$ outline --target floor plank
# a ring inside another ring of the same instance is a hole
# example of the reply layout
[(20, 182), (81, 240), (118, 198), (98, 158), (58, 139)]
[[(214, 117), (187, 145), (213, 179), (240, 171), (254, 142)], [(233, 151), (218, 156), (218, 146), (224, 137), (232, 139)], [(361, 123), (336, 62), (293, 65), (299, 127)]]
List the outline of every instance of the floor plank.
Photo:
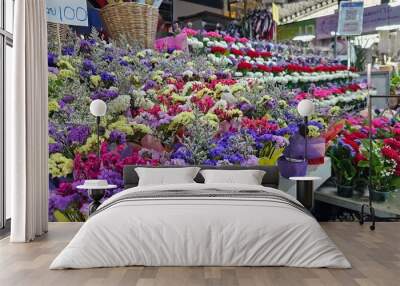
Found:
[(49, 264), (81, 227), (81, 223), (50, 223), (48, 234), (29, 244), (10, 244), (8, 238), (0, 240), (0, 286), (44, 286), (48, 285), (67, 286), (77, 285), (90, 286), (111, 285), (152, 286), (265, 286), (269, 285), (278, 286), (318, 286), (322, 285), (327, 286), (343, 285), (350, 286), (399, 286), (398, 272), (400, 274), (400, 223), (378, 223), (376, 231), (371, 232), (367, 225), (361, 226), (356, 223), (348, 223), (332, 222), (321, 224), (331, 238), (345, 254), (352, 264), (353, 268), (348, 270), (338, 269), (315, 269), (272, 267), (134, 267), (99, 269), (73, 270), (62, 270), (52, 271), (48, 270)]

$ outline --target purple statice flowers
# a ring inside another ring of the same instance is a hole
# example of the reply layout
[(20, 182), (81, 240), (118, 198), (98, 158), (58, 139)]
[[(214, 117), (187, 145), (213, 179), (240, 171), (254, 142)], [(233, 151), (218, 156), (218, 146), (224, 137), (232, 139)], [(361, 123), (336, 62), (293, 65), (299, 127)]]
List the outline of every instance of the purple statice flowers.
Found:
[(117, 130), (114, 130), (110, 132), (109, 139), (110, 142), (118, 144), (122, 144), (126, 143), (126, 134), (122, 132)]
[(95, 40), (86, 40), (84, 39), (80, 41), (80, 45), (79, 50), (81, 53), (87, 53), (87, 54), (91, 53), (92, 49), (92, 48), (95, 44), (96, 43)]
[(90, 127), (83, 125), (76, 125), (68, 128), (67, 139), (68, 144), (77, 144), (81, 145), (85, 144), (85, 143), (91, 132), (91, 131)]
[(92, 93), (91, 98), (92, 100), (99, 99), (106, 101), (109, 101), (119, 96), (117, 90), (113, 89), (100, 89), (102, 90), (97, 90)]
[(48, 55), (48, 67), (57, 67), (58, 56), (55, 54), (51, 52), (49, 52)]
[(68, 47), (63, 47), (61, 53), (63, 54), (61, 55), (68, 56), (73, 56), (75, 54), (75, 50), (73, 46), (66, 46)]
[(116, 80), (116, 76), (114, 74), (104, 71), (100, 73), (100, 74), (101, 79), (106, 85), (111, 86), (114, 84), (115, 84)]

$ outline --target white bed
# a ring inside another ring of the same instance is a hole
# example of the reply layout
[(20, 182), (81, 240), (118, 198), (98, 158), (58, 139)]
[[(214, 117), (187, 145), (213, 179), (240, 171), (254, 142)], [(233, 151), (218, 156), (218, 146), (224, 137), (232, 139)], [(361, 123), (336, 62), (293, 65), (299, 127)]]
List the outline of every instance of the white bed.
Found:
[(135, 265), (156, 266), (277, 266), (351, 268), (350, 264), (326, 234), (315, 219), (303, 209), (295, 199), (279, 190), (263, 186), (230, 184), (192, 184), (134, 187), (117, 194), (103, 203), (95, 214), (86, 222), (68, 245), (51, 264), (50, 269), (108, 267)]

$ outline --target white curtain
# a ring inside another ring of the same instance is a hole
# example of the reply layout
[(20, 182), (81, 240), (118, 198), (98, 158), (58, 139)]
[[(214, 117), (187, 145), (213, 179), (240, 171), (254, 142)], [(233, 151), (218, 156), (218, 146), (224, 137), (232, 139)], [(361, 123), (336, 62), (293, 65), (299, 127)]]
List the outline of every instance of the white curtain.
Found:
[(14, 53), (15, 59), (13, 88), (14, 93), (6, 99), (6, 182), (6, 187), (11, 188), (12, 197), (11, 226), (11, 233), (10, 242), (27, 242), (32, 240), (46, 232), (48, 227), (48, 147), (47, 76), (47, 32), (45, 8), (45, 0), (19, 0), (15, 2), (14, 35)]

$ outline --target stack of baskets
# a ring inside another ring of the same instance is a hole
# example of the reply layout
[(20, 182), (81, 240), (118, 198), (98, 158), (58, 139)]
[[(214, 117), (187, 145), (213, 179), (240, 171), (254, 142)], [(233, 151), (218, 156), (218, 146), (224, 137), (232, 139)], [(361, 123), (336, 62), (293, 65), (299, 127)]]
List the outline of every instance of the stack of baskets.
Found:
[(102, 8), (100, 13), (108, 33), (111, 38), (117, 41), (123, 39), (127, 40), (132, 43), (138, 44), (146, 48), (153, 48), (157, 30), (158, 18), (159, 14), (157, 9), (150, 5), (133, 2), (120, 2), (118, 3), (111, 3)]

